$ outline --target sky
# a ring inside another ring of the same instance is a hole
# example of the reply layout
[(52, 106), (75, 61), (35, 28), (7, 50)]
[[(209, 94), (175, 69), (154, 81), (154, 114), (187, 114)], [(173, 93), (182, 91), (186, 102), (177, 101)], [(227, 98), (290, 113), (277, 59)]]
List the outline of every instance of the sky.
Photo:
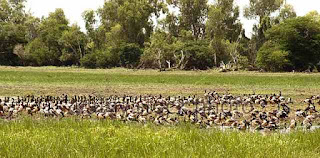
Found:
[[(70, 23), (77, 23), (82, 29), (84, 32), (84, 22), (81, 15), (86, 10), (91, 9), (95, 10), (103, 6), (104, 0), (28, 0), (26, 5), (28, 10), (30, 10), (33, 15), (39, 17), (47, 17), (49, 13), (55, 11), (56, 8), (62, 8), (64, 11), (66, 16), (70, 21)], [(302, 16), (306, 14), (311, 11), (316, 10), (320, 13), (320, 0), (287, 0), (287, 3), (293, 5), (294, 8), (298, 15), (298, 16)], [(246, 30), (246, 35), (251, 36), (252, 27), (255, 22), (254, 20), (248, 20), (242, 17), (241, 20)], [(249, 4), (249, 0), (236, 0), (240, 7), (242, 8)]]

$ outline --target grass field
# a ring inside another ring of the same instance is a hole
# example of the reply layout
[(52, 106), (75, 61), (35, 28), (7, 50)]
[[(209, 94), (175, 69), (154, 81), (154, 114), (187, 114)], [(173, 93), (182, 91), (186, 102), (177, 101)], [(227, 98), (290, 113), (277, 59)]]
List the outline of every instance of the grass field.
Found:
[(152, 125), (126, 124), (120, 122), (77, 120), (71, 118), (58, 121), (53, 119), (37, 121), (26, 118), (19, 121), (11, 122), (0, 121), (0, 157), (51, 157), (53, 158), (64, 157), (142, 157), (224, 157), (228, 158), (235, 157), (288, 157), (292, 158), (297, 157), (312, 157), (316, 158), (320, 157), (320, 152), (319, 137), (320, 131), (309, 133), (299, 132), (287, 134), (275, 134), (264, 136), (258, 133), (225, 132), (221, 132), (214, 129), (201, 129), (197, 128), (192, 125), (179, 125), (174, 127), (158, 126)]
[[(118, 122), (90, 120), (80, 120), (76, 118), (65, 118), (60, 120), (54, 119), (21, 118), (14, 121), (0, 120), (0, 157), (114, 157), (229, 157), (320, 157), (320, 131), (307, 132), (300, 131), (287, 134), (274, 133), (266, 136), (259, 133), (239, 132), (223, 132), (212, 129), (199, 129), (193, 125), (183, 124), (176, 126), (158, 126), (150, 124), (145, 125), (137, 124), (129, 124)], [(241, 72), (221, 73), (214, 71), (181, 71), (159, 72), (155, 70), (129, 70), (125, 69), (95, 70), (72, 68), (43, 67), (39, 68), (29, 67), (0, 67), (0, 96), (37, 95), (60, 95), (64, 93), (81, 95), (88, 94), (104, 95), (113, 94), (119, 95), (128, 94), (154, 94), (175, 95), (202, 95), (205, 89), (240, 94), (256, 92), (264, 94), (277, 93), (281, 90), (283, 94), (300, 99), (304, 98), (310, 95), (320, 94), (320, 74), (288, 73), (271, 73)]]
[(77, 94), (100, 94), (98, 95), (115, 94), (119, 95), (128, 94), (154, 94), (177, 95), (202, 95), (205, 89), (215, 90), (219, 92), (224, 92), (228, 91), (235, 94), (251, 93), (255, 92), (265, 94), (277, 93), (281, 90), (286, 95), (299, 97), (303, 97), (320, 93), (320, 74), (290, 73), (268, 73), (246, 72), (241, 72), (221, 73), (213, 71), (181, 71), (159, 72), (155, 70), (132, 70), (122, 69), (100, 70), (94, 70), (74, 68), (67, 68), (45, 67), (41, 68), (27, 67), (0, 67), (0, 96), (11, 96), (32, 94), (37, 95), (41, 94), (46, 95)]

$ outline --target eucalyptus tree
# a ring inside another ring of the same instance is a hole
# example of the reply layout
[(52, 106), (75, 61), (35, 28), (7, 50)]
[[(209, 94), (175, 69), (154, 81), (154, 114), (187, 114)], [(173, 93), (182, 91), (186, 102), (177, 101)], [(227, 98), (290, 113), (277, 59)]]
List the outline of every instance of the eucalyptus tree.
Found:
[[(178, 8), (179, 12), (180, 12), (177, 18), (179, 22), (179, 31), (185, 30), (186, 31), (191, 31), (193, 36), (195, 40), (202, 39), (205, 37), (206, 29), (205, 24), (206, 18), (207, 20), (208, 8), (208, 0), (167, 0), (167, 3), (172, 6)], [(167, 20), (172, 20), (172, 16), (168, 16), (171, 17)]]
[(255, 53), (261, 47), (266, 40), (265, 34), (268, 29), (272, 27), (272, 23), (271, 14), (276, 12), (278, 11), (279, 12), (285, 1), (283, 0), (250, 0), (249, 2), (249, 6), (247, 6), (244, 10), (244, 16), (249, 19), (253, 19), (257, 20), (258, 23), (254, 25), (252, 39), (255, 46)]
[(240, 13), (239, 6), (236, 6), (234, 0), (216, 0), (209, 8), (208, 19), (206, 23), (207, 37), (210, 41), (210, 45), (209, 46), (210, 50), (214, 53), (214, 63), (216, 67), (221, 62), (228, 62), (231, 60), (236, 64), (238, 59), (237, 59), (239, 55), (237, 45), (239, 45), (240, 36), (242, 29), (242, 25), (240, 22), (239, 17)]
[[(164, 1), (158, 0), (109, 0), (104, 3), (103, 7), (98, 10), (98, 14), (100, 18), (102, 27), (104, 28), (107, 33), (115, 29), (115, 27), (120, 27), (121, 29), (119, 33), (117, 38), (121, 39), (127, 43), (135, 43), (143, 47), (144, 43), (149, 40), (150, 37), (153, 30), (153, 24), (152, 17), (160, 17), (160, 12), (166, 12), (166, 5)], [(114, 38), (110, 39), (107, 39), (107, 43), (115, 39)]]

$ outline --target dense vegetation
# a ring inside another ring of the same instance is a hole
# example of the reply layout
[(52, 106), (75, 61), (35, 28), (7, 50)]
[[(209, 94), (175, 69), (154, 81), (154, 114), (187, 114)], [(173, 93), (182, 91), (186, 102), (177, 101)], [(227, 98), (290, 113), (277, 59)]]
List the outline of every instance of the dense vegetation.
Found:
[(138, 68), (158, 68), (163, 69), (170, 68), (186, 70), (195, 69), (208, 69), (222, 66), (231, 67), (235, 69), (262, 69), (268, 71), (317, 71), (320, 67), (320, 15), (316, 12), (312, 12), (303, 17), (297, 17), (293, 7), (287, 4), (282, 0), (250, 0), (249, 4), (243, 11), (246, 18), (258, 20), (254, 26), (251, 38), (246, 37), (240, 18), (240, 9), (233, 0), (216, 0), (210, 3), (206, 0), (111, 0), (107, 1), (97, 10), (89, 10), (82, 13), (86, 24), (86, 31), (82, 32), (79, 26), (70, 23), (66, 18), (63, 10), (59, 9), (40, 19), (27, 12), (24, 5), (26, 0), (0, 0), (0, 65), (43, 66), (68, 66), (72, 65), (90, 68), (110, 68), (115, 67)]

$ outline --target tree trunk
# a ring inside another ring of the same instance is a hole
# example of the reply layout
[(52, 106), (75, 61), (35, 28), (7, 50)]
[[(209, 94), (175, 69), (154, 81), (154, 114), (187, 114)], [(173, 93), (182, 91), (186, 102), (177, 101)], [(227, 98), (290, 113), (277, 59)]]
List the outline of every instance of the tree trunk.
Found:
[(171, 62), (167, 60), (168, 61), (166, 61), (168, 65), (168, 69), (171, 69)]

